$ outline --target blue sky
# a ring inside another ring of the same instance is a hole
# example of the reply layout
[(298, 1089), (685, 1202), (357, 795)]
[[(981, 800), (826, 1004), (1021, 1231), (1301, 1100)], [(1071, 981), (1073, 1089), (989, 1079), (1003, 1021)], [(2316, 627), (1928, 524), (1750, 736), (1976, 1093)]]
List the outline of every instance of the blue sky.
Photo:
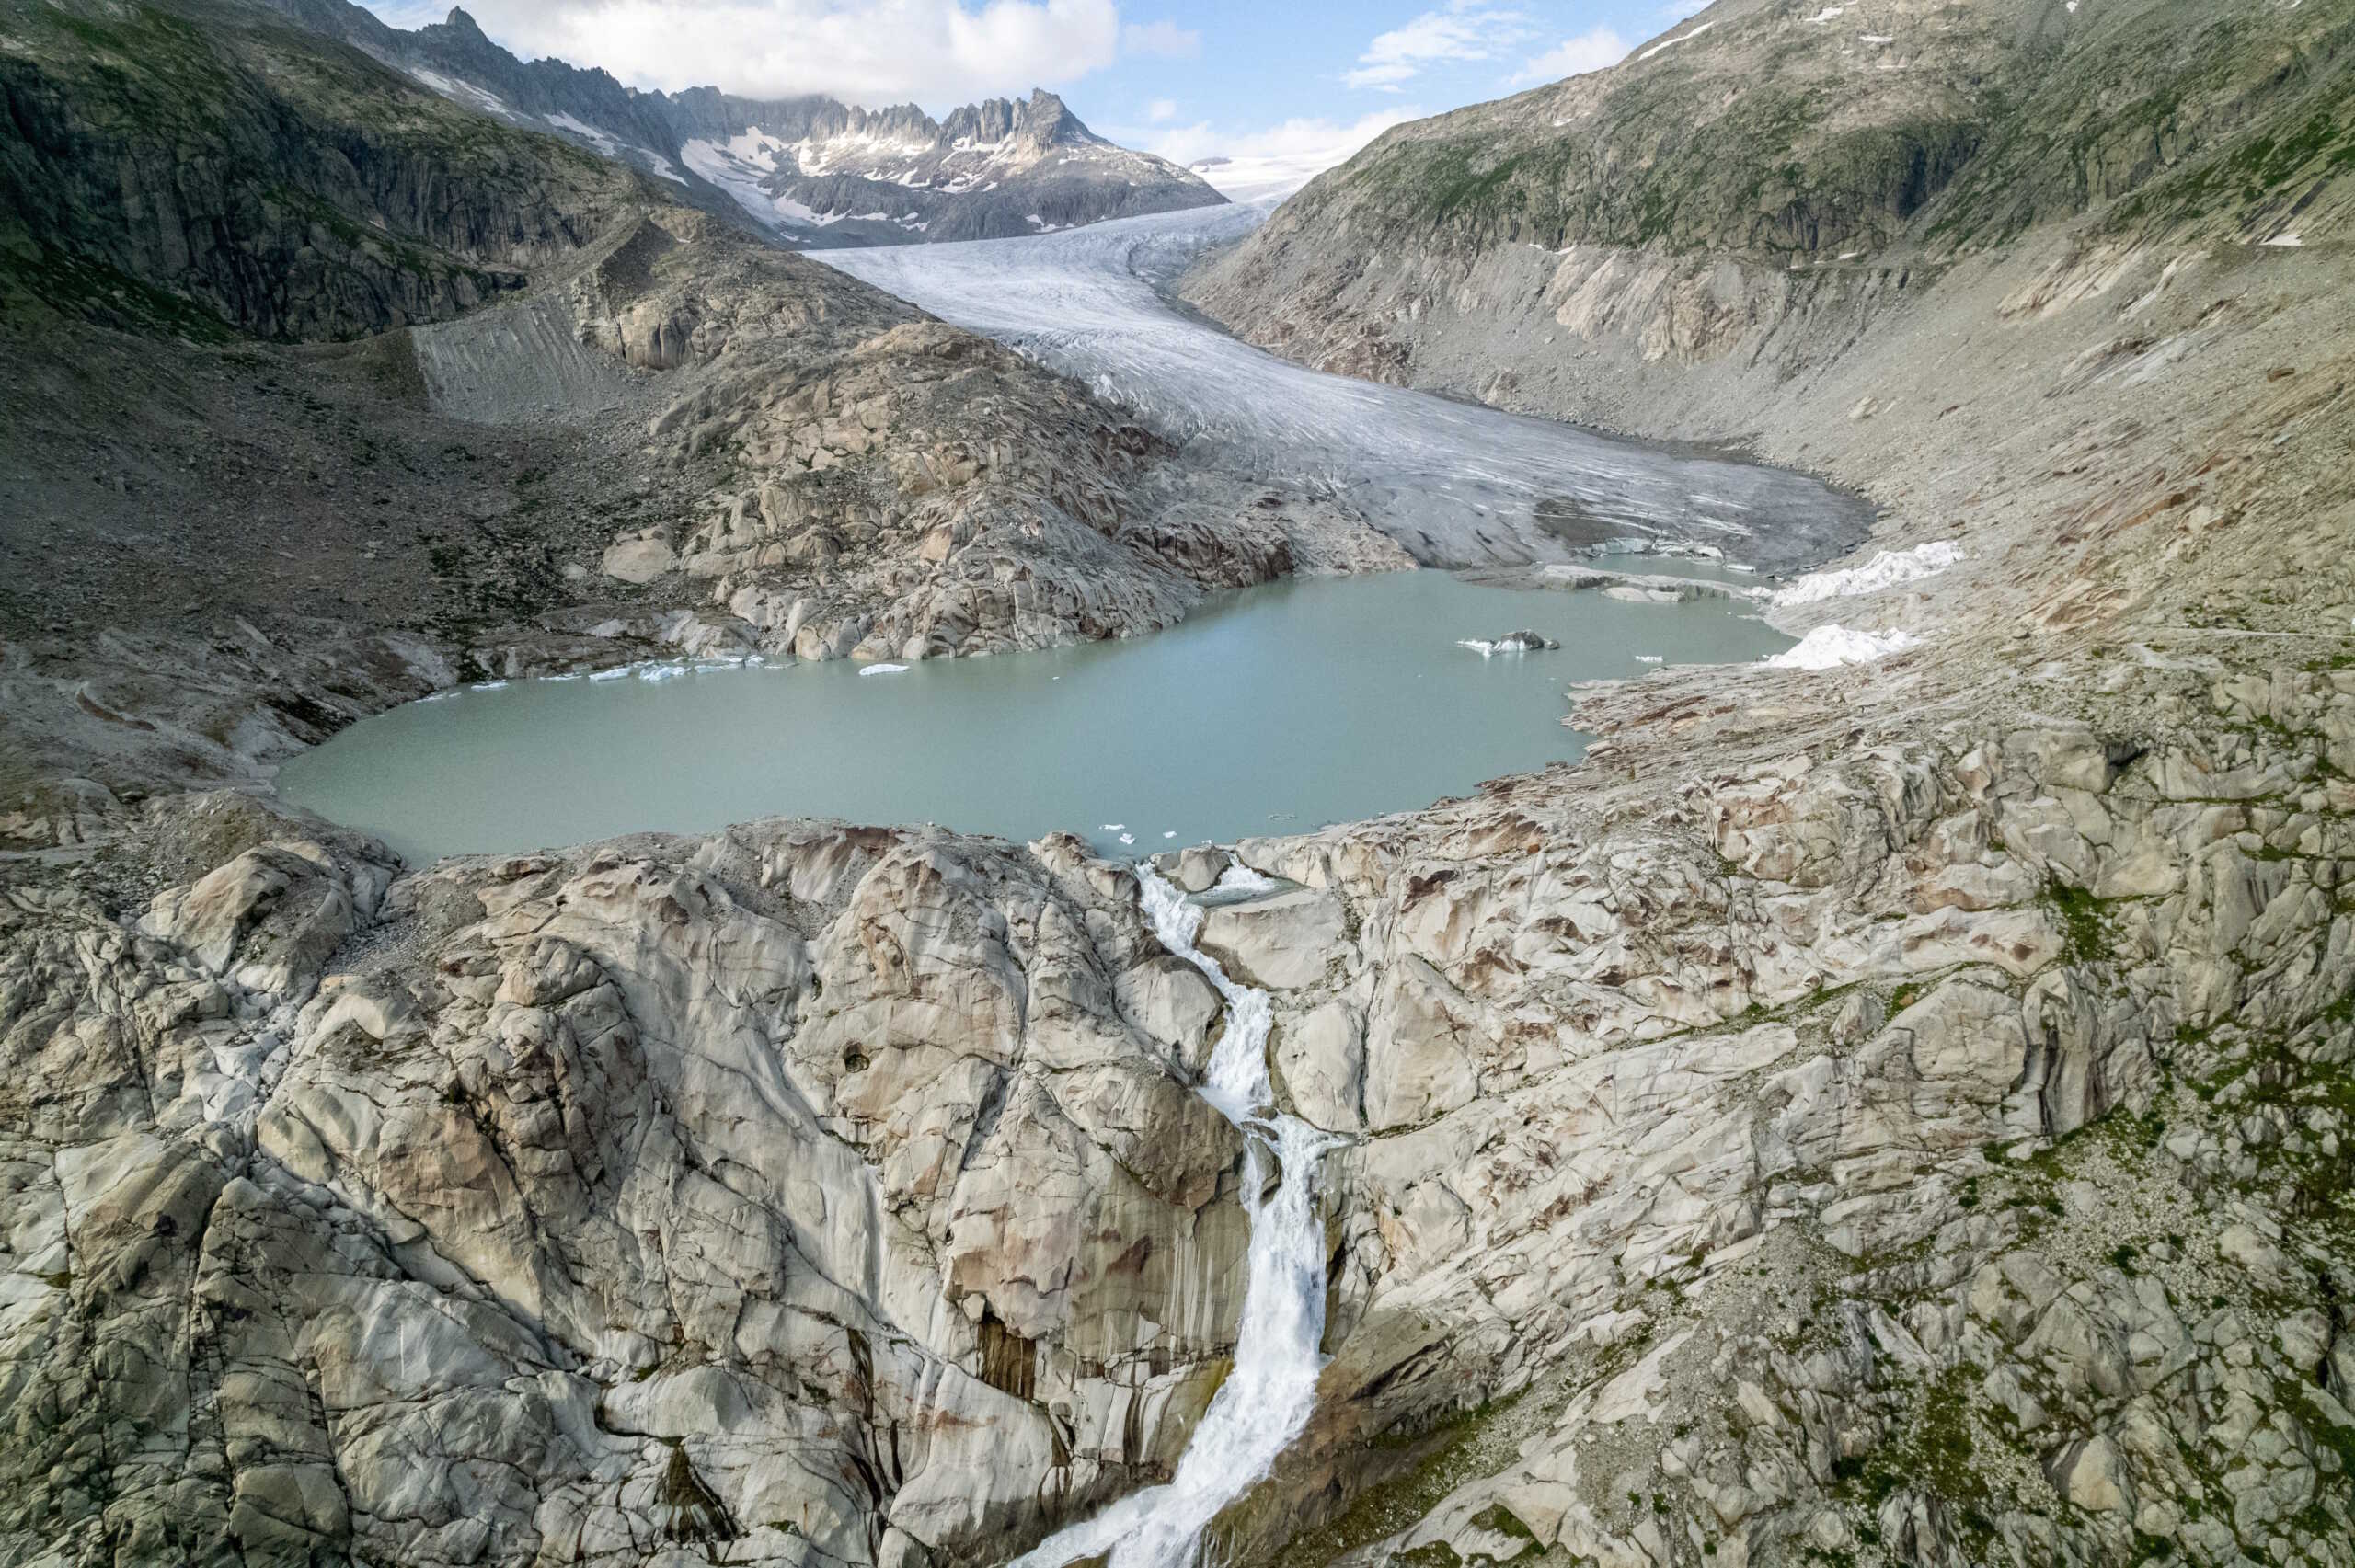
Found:
[[(1377, 0), (1288, 3), (1284, 0), (469, 0), (468, 8), (491, 35), (524, 55), (548, 54), (604, 67), (630, 85), (672, 88), (707, 83), (751, 94), (821, 91), (870, 105), (913, 99), (936, 114), (974, 97), (1051, 87), (1098, 132), (1189, 163), (1218, 154), (1236, 160), (1224, 176), (1238, 184), (1282, 185), (1343, 155), (1386, 125), (1603, 66), (1702, 7), (1702, 0)], [(377, 12), (401, 27), (438, 18), (448, 0), (370, 0)]]

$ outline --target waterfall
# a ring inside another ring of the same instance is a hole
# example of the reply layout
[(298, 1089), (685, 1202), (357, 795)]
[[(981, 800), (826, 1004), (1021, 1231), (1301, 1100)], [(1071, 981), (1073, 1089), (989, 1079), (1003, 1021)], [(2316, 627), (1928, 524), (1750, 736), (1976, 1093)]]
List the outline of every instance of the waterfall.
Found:
[[(1109, 1554), (1111, 1568), (1189, 1568), (1198, 1554), (1201, 1533), (1220, 1511), (1262, 1477), (1305, 1425), (1314, 1406), (1324, 1315), (1326, 1244), (1311, 1195), (1317, 1159), (1334, 1139), (1293, 1117), (1275, 1114), (1266, 1057), (1272, 1011), (1266, 992), (1235, 983), (1194, 944), (1203, 911), (1147, 865), (1137, 866), (1144, 911), (1164, 945), (1195, 964), (1226, 1000), (1228, 1023), (1208, 1066), (1200, 1093), (1243, 1131), (1246, 1145), (1244, 1200), (1251, 1223), (1246, 1288), (1237, 1330), (1234, 1368), (1197, 1426), (1169, 1483), (1132, 1494), (1091, 1518), (1059, 1531), (1017, 1562), (1013, 1568), (1050, 1568)], [(1267, 1162), (1272, 1152), (1280, 1175), (1273, 1196), (1263, 1197)]]

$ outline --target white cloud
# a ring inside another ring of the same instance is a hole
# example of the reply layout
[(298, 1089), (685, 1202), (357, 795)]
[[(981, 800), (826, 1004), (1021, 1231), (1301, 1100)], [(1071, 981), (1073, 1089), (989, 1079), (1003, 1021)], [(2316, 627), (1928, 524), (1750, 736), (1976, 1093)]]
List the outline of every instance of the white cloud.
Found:
[(1224, 161), (1199, 170), (1209, 183), (1234, 200), (1248, 201), (1290, 194), (1323, 170), (1339, 164), (1393, 125), (1421, 117), (1423, 110), (1403, 107), (1370, 113), (1347, 125), (1322, 119), (1295, 119), (1259, 131), (1239, 132), (1216, 128), (1206, 122), (1155, 131), (1116, 131), (1116, 138), (1189, 166), (1214, 157)]
[(1124, 54), (1155, 56), (1173, 59), (1191, 59), (1200, 56), (1202, 37), (1199, 30), (1183, 29), (1166, 19), (1145, 24), (1131, 23), (1122, 28), (1121, 49)]
[[(1124, 43), (1136, 50), (1135, 36), (1124, 37), (1116, 0), (715, 0), (684, 17), (675, 0), (465, 0), (469, 9), (490, 35), (524, 56), (553, 55), (580, 65), (601, 65), (633, 86), (671, 88), (706, 84), (756, 97), (822, 92), (871, 107), (913, 99), (938, 111), (980, 97), (1067, 84), (1112, 63)], [(1162, 50), (1199, 45), (1199, 37), (1163, 23), (1126, 29)], [(380, 0), (389, 10), (402, 0)]]
[(1375, 36), (1342, 80), (1350, 87), (1398, 91), (1402, 84), (1433, 64), (1485, 61), (1529, 37), (1528, 19), (1522, 12), (1483, 4), (1478, 0), (1452, 0), (1443, 9), (1423, 12), (1397, 28)]
[(1147, 109), (1148, 120), (1155, 124), (1164, 124), (1175, 119), (1178, 110), (1177, 101), (1167, 98), (1156, 98), (1150, 103)]
[(1585, 33), (1567, 40), (1531, 60), (1509, 79), (1509, 86), (1518, 88), (1603, 69), (1623, 60), (1630, 48), (1626, 40), (1609, 26), (1599, 26)]

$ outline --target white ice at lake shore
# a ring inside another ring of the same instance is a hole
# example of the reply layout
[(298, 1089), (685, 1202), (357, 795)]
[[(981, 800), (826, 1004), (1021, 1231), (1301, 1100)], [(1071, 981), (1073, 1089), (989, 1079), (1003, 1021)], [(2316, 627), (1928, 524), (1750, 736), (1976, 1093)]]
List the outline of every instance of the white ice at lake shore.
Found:
[(905, 664), (883, 662), (867, 665), (858, 671), (860, 677), (904, 672), (909, 668)]
[(1881, 551), (1863, 566), (1820, 572), (1800, 577), (1774, 595), (1773, 603), (1782, 608), (1875, 592), (1939, 574), (1963, 558), (1959, 546), (1951, 541), (1924, 543), (1905, 551)]
[(1900, 628), (1878, 632), (1855, 631), (1834, 624), (1814, 628), (1795, 647), (1763, 660), (1768, 668), (1821, 670), (1853, 664), (1872, 662), (1915, 646), (1918, 639)]

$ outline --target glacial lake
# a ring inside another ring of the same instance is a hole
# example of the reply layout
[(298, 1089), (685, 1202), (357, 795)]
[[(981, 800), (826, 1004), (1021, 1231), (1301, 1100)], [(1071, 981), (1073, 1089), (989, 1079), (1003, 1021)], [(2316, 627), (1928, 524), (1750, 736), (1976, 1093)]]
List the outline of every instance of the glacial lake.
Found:
[[(378, 834), (414, 864), (452, 854), (511, 853), (653, 830), (697, 832), (777, 814), (945, 827), (1028, 841), (1059, 828), (1078, 832), (1104, 854), (1129, 858), (1178, 845), (1294, 831), (1421, 807), (1493, 778), (1578, 758), (1586, 739), (1563, 725), (1573, 681), (1640, 676), (1665, 664), (1752, 661), (1791, 643), (1727, 599), (1637, 605), (1586, 591), (1506, 590), (1421, 570), (1353, 578), (1292, 580), (1217, 597), (1178, 626), (1143, 638), (990, 658), (919, 662), (890, 674), (845, 662), (697, 670), (664, 678), (552, 679), (456, 691), (373, 716), (283, 765), (282, 795), (337, 822)], [(1527, 628), (1560, 641), (1561, 650), (1485, 658), (1456, 644)]]

